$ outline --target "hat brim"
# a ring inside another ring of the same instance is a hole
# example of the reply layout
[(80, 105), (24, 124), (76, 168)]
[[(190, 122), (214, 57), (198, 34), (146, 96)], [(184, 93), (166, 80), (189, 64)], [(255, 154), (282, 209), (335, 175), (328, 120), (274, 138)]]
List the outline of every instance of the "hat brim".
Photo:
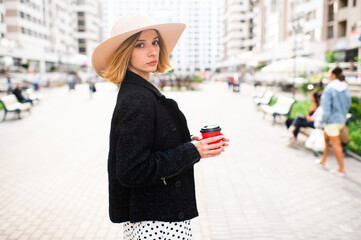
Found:
[(179, 39), (184, 30), (186, 25), (182, 23), (165, 23), (163, 24), (159, 24), (151, 25), (140, 28), (113, 36), (99, 44), (94, 50), (92, 56), (92, 66), (94, 70), (99, 76), (103, 77), (103, 73), (107, 66), (109, 62), (112, 55), (125, 40), (134, 34), (148, 29), (154, 29), (158, 31), (165, 43), (169, 55), (171, 53)]

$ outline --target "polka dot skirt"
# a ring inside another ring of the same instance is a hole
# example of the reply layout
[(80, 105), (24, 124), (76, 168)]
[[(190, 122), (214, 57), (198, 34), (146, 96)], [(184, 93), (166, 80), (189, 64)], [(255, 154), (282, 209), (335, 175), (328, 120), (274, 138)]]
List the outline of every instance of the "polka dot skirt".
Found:
[(151, 240), (192, 240), (191, 223), (190, 219), (189, 221), (177, 222), (171, 222), (149, 221), (145, 221), (133, 223), (127, 222), (123, 224), (123, 228), (124, 240), (144, 240), (142, 239)]

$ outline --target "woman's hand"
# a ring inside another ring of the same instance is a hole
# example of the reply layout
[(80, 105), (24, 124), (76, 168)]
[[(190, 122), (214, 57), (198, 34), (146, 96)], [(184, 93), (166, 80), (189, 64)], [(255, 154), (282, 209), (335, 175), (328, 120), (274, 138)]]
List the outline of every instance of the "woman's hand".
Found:
[[(198, 151), (202, 159), (203, 158), (214, 157), (220, 155), (224, 150), (225, 152), (225, 147), (229, 146), (228, 141), (229, 143), (229, 139), (225, 138), (223, 135), (219, 135), (221, 136), (212, 137), (205, 139), (200, 138), (202, 137), (196, 136), (192, 136), (192, 143), (194, 144)], [(213, 142), (221, 140), (219, 141), (221, 142), (213, 144), (208, 144)]]

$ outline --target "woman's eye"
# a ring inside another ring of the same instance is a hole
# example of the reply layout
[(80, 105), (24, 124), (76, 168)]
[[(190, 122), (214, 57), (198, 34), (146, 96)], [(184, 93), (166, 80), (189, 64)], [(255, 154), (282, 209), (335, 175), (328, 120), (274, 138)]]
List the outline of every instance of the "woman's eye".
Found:
[(140, 48), (144, 46), (144, 44), (142, 43), (140, 43), (134, 46), (137, 48)]
[(153, 43), (153, 45), (159, 45), (159, 41), (157, 40), (156, 39)]

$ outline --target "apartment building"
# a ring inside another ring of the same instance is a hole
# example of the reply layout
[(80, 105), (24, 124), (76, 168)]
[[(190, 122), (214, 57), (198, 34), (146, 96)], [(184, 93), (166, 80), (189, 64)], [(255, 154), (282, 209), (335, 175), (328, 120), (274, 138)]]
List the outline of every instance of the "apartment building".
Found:
[(210, 71), (214, 71), (216, 62), (220, 60), (221, 46), (221, 31), (222, 25), (220, 24), (221, 8), (222, 2), (217, 0), (201, 0), (197, 1), (189, 0), (155, 0), (151, 2), (143, 0), (124, 1), (116, 0), (109, 0), (105, 2), (103, 13), (104, 17), (104, 37), (108, 39), (111, 26), (118, 17), (128, 12), (135, 11), (141, 11), (150, 16), (158, 23), (165, 22), (181, 22), (186, 23), (187, 27), (170, 57), (176, 73), (182, 75), (191, 74), (195, 72)]
[(103, 27), (101, 19), (102, 19), (102, 6), (100, 1), (88, 0), (77, 0), (75, 9), (76, 13), (76, 20), (77, 26), (75, 31), (76, 35), (78, 52), (87, 56), (88, 60), (83, 63), (83, 66), (89, 66), (91, 57), (91, 55), (94, 49), (103, 39)]
[[(87, 60), (87, 56), (79, 53), (78, 41), (76, 33), (77, 27), (77, 13), (75, 9), (77, 2), (72, 0), (55, 1), (51, 0), (2, 0), (0, 3), (0, 32), (1, 36), (0, 43), (0, 69), (8, 71), (24, 71), (47, 72), (56, 69), (63, 71), (67, 71), (79, 69)], [(99, 5), (93, 8), (99, 9)], [(101, 22), (99, 18), (97, 22)]]
[(251, 53), (254, 49), (256, 44), (257, 34), (256, 28), (258, 19), (256, 17), (258, 14), (258, 6), (257, 1), (249, 0), (223, 0), (222, 19), (223, 28), (222, 41), (222, 61), (218, 65), (219, 68), (228, 68), (232, 71), (239, 70), (239, 66), (245, 64)]
[(339, 62), (350, 62), (355, 61), (355, 57), (361, 58), (361, 0), (324, 0), (324, 7), (325, 14), (324, 21), (324, 32), (327, 51), (333, 51), (336, 53), (336, 57)]
[(264, 0), (257, 1), (259, 14), (256, 15), (257, 21), (256, 29), (257, 35), (256, 43), (253, 57), (254, 61), (260, 64), (265, 64), (282, 59), (288, 59), (297, 56), (309, 57), (323, 61), (325, 58), (325, 44), (323, 38), (323, 21), (324, 15), (323, 2), (318, 0), (274, 0), (270, 1)]

